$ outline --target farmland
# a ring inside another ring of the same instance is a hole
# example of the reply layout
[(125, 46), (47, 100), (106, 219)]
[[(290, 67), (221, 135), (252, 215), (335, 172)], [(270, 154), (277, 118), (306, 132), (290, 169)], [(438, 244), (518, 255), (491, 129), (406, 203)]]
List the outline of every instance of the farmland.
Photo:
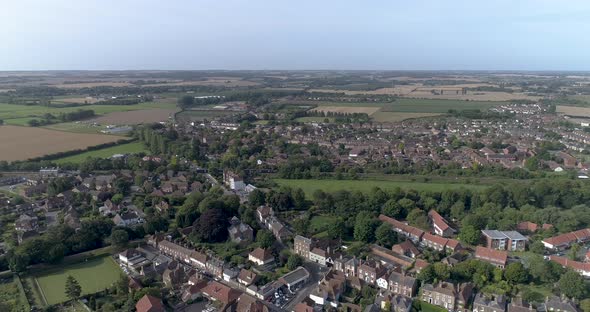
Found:
[(73, 276), (80, 284), (82, 289), (82, 294), (91, 294), (105, 289), (112, 285), (120, 276), (121, 272), (118, 266), (111, 257), (107, 256), (67, 266), (46, 272), (42, 272), (34, 276), (33, 280), (40, 289), (41, 296), (45, 299), (47, 304), (51, 305), (63, 302), (68, 300), (64, 292), (66, 278), (69, 275)]
[(590, 117), (590, 107), (586, 107), (566, 106), (562, 106), (560, 105), (556, 107), (556, 112), (559, 113), (569, 116), (576, 117)]
[(105, 143), (114, 142), (124, 137), (117, 136), (94, 134), (84, 134), (58, 131), (41, 128), (10, 126), (0, 126), (0, 160), (14, 161), (15, 160), (22, 160), (60, 152), (78, 149), (83, 149), (89, 146), (93, 146)]
[(274, 181), (281, 186), (288, 186), (294, 188), (301, 188), (309, 198), (315, 190), (322, 190), (328, 192), (335, 192), (341, 190), (368, 192), (374, 188), (378, 187), (386, 191), (390, 191), (397, 188), (408, 189), (434, 191), (442, 191), (448, 189), (454, 189), (463, 187), (470, 189), (480, 189), (486, 187), (485, 185), (479, 185), (464, 183), (421, 182), (406, 181), (376, 180), (319, 180), (305, 179), (299, 180), (275, 179)]
[(429, 117), (437, 116), (441, 114), (435, 113), (423, 113), (401, 112), (394, 112), (380, 111), (370, 116), (377, 122), (397, 122), (409, 119)]
[(177, 120), (187, 120), (200, 121), (205, 119), (209, 119), (226, 116), (236, 113), (231, 111), (217, 110), (186, 110), (176, 115)]
[(174, 104), (154, 102), (146, 102), (133, 105), (86, 105), (74, 107), (55, 108), (37, 105), (24, 105), (0, 104), (0, 119), (3, 119), (7, 124), (18, 125), (27, 125), (28, 120), (35, 118), (39, 118), (43, 115), (47, 113), (55, 115), (62, 113), (74, 112), (81, 109), (88, 110), (92, 110), (98, 115), (106, 114), (116, 112), (156, 109), (175, 109)]
[(364, 113), (370, 115), (380, 110), (380, 108), (378, 107), (374, 107), (354, 106), (356, 107), (348, 106), (320, 106), (317, 108), (313, 109), (313, 111), (318, 111), (326, 113), (330, 112), (335, 113)]
[(169, 117), (174, 115), (177, 111), (176, 109), (149, 109), (145, 110), (140, 110), (121, 112), (115, 112), (109, 113), (98, 118), (91, 120), (91, 122), (96, 122), (100, 124), (109, 124), (126, 125), (146, 123), (151, 123), (164, 121), (168, 121)]
[(144, 153), (148, 152), (143, 144), (139, 142), (131, 142), (133, 143), (128, 143), (114, 146), (92, 151), (85, 152), (80, 154), (66, 157), (55, 160), (53, 161), (58, 164), (69, 163), (79, 163), (85, 160), (89, 157), (100, 158), (109, 158), (115, 154), (123, 154)]

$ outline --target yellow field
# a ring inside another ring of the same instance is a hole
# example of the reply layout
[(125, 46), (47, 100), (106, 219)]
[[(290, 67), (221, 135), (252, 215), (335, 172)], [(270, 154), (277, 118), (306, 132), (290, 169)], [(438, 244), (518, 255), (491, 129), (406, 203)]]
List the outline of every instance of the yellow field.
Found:
[(556, 107), (557, 114), (558, 113), (560, 113), (571, 116), (590, 117), (590, 108), (586, 107), (563, 106), (560, 105)]
[(90, 82), (86, 83), (80, 83), (64, 84), (60, 84), (54, 85), (55, 87), (62, 88), (70, 89), (89, 88), (103, 86), (121, 87), (130, 86), (131, 84), (127, 82)]
[(233, 78), (216, 77), (201, 81), (172, 81), (164, 83), (148, 84), (142, 86), (147, 87), (173, 86), (201, 86), (199, 85), (208, 86), (225, 86), (230, 87), (251, 86), (260, 85), (256, 82), (249, 81)]

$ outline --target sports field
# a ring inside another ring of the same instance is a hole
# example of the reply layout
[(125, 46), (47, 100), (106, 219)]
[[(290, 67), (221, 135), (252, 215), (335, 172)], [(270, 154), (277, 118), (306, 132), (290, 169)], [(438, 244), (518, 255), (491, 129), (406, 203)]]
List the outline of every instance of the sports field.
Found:
[(145, 147), (143, 143), (139, 142), (131, 142), (133, 143), (122, 144), (109, 147), (102, 149), (91, 151), (54, 160), (54, 162), (58, 164), (69, 163), (79, 163), (85, 160), (89, 157), (100, 158), (109, 158), (116, 154), (130, 154), (143, 152), (148, 154), (148, 151)]
[(68, 300), (65, 294), (65, 284), (67, 276), (71, 275), (80, 283), (82, 290), (82, 295), (95, 293), (103, 290), (109, 287), (120, 278), (121, 270), (110, 256), (93, 259), (88, 261), (66, 266), (60, 269), (50, 271), (37, 274), (33, 280), (36, 285), (34, 286), (40, 288), (42, 296), (48, 305), (60, 303)]
[(399, 187), (402, 189), (413, 189), (419, 191), (425, 190), (430, 191), (441, 191), (449, 189), (463, 188), (472, 189), (478, 189), (485, 188), (485, 185), (480, 185), (461, 183), (424, 182), (398, 181), (363, 180), (333, 180), (325, 179), (321, 180), (307, 179), (296, 180), (282, 179), (275, 179), (274, 181), (281, 186), (288, 186), (294, 188), (301, 188), (309, 198), (316, 190), (322, 190), (326, 192), (335, 192), (341, 190), (369, 192), (375, 187), (378, 187), (385, 191), (389, 191)]

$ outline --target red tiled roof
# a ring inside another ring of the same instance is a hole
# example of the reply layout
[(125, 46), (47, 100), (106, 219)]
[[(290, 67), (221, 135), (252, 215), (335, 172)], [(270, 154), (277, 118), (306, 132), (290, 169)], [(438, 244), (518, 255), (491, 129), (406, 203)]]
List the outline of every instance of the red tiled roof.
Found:
[(423, 238), (422, 236), (423, 241), (429, 242), (440, 245), (440, 246), (444, 248), (446, 245), (448, 241), (448, 239), (435, 235), (428, 233), (424, 233)]
[(516, 228), (518, 230), (533, 232), (536, 232), (538, 228), (538, 224), (527, 221), (524, 221), (520, 223), (519, 223)]
[(249, 254), (257, 259), (264, 261), (268, 260), (273, 259), (272, 253), (271, 253), (269, 249), (263, 249), (259, 247), (258, 247)]
[(160, 299), (150, 295), (145, 295), (137, 302), (136, 307), (137, 312), (165, 312), (165, 309)]
[(225, 304), (233, 303), (241, 294), (241, 292), (215, 281), (212, 281), (201, 291), (209, 297), (219, 301)]
[(478, 259), (500, 265), (505, 265), (507, 261), (508, 253), (505, 251), (500, 250), (496, 250), (480, 246), (476, 247), (475, 257)]
[(588, 229), (583, 229), (563, 234), (548, 238), (543, 240), (543, 242), (556, 246), (568, 245), (573, 243), (579, 240), (586, 240), (590, 239), (590, 228), (586, 228)]
[(571, 260), (565, 257), (563, 257), (551, 255), (549, 258), (550, 260), (555, 262), (559, 264), (564, 267), (568, 267), (578, 272), (588, 272), (585, 274), (590, 274), (590, 263), (585, 263)]
[(419, 238), (421, 238), (424, 233), (424, 231), (422, 230), (409, 225), (407, 225), (395, 219), (386, 216), (382, 214), (379, 216), (379, 220), (390, 224), (395, 228), (399, 229), (403, 232), (410, 234)]
[(430, 210), (428, 214), (432, 220), (433, 223), (442, 231), (444, 231), (448, 229), (449, 227), (446, 221), (439, 213), (434, 210)]

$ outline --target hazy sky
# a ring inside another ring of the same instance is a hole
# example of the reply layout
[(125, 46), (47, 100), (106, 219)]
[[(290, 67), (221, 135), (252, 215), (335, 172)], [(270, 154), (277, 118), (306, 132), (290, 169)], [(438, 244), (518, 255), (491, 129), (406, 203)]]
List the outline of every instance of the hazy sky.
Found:
[(291, 0), (210, 0), (0, 0), (0, 70), (83, 69), (398, 69), (493, 69), (550, 70), (590, 70), (590, 1), (528, 0), (386, 0), (382, 1), (360, 0)]

